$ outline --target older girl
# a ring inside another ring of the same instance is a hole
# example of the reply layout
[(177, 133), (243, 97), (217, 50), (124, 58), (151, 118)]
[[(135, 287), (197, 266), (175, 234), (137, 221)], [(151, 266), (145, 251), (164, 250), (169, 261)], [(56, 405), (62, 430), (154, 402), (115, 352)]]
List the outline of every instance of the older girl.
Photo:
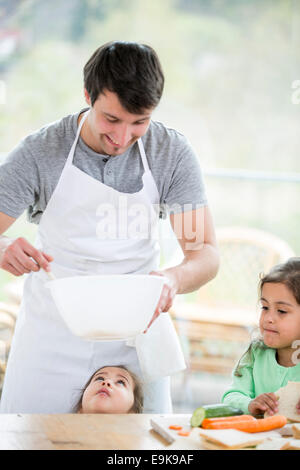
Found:
[[(232, 387), (223, 395), (222, 402), (240, 408), (247, 414), (257, 416), (266, 412), (272, 415), (278, 411), (278, 403), (274, 392), (286, 385), (288, 381), (300, 381), (300, 269), (300, 257), (291, 258), (285, 263), (273, 267), (270, 273), (261, 278), (260, 289), (261, 314), (259, 324), (260, 338), (252, 342), (234, 370)], [(300, 397), (295, 411), (300, 414)]]

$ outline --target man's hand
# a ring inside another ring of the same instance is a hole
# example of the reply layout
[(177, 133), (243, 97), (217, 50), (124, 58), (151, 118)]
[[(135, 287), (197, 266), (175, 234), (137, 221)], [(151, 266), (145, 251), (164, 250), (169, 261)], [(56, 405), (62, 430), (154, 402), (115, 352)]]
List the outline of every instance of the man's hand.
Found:
[(170, 274), (170, 272), (162, 271), (152, 271), (149, 275), (163, 276), (165, 279), (165, 281), (160, 298), (154, 314), (147, 328), (148, 329), (156, 318), (163, 312), (167, 312), (171, 307), (176, 294), (178, 289), (177, 284), (175, 277)]
[(6, 237), (1, 237), (1, 241), (0, 246), (1, 246), (0, 257), (0, 268), (1, 268), (16, 276), (20, 276), (26, 273), (30, 273), (32, 271), (38, 271), (42, 268), (46, 271), (50, 271), (49, 263), (53, 261), (53, 257), (43, 252), (38, 250), (34, 247), (24, 238), (10, 239)]
[(273, 414), (278, 412), (278, 399), (277, 399), (275, 394), (273, 393), (266, 393), (258, 396), (253, 400), (249, 403), (248, 409), (250, 413), (254, 416), (256, 415), (260, 415), (266, 412), (270, 415), (274, 415)]

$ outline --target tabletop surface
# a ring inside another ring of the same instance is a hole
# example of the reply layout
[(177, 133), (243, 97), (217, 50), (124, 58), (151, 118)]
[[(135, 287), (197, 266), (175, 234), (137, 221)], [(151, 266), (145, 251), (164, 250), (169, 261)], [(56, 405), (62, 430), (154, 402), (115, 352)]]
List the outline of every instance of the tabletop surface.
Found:
[[(151, 429), (150, 419), (165, 415), (143, 414), (127, 414), (123, 415), (105, 414), (56, 414), (48, 415), (30, 414), (2, 414), (0, 418), (0, 450), (90, 450), (166, 450), (170, 447), (167, 442)], [(179, 415), (174, 414), (174, 423), (177, 416), (184, 417), (185, 415)]]

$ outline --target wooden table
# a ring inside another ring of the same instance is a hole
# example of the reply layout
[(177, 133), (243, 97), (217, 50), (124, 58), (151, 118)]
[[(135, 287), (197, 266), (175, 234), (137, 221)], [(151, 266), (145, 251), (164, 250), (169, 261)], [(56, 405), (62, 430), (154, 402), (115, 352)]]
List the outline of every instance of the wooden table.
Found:
[[(119, 415), (107, 414), (61, 414), (51, 415), (1, 414), (0, 419), (0, 450), (120, 450), (168, 450), (168, 445), (160, 436), (151, 429), (150, 419), (162, 415), (136, 414)], [(178, 415), (173, 415), (175, 420)]]

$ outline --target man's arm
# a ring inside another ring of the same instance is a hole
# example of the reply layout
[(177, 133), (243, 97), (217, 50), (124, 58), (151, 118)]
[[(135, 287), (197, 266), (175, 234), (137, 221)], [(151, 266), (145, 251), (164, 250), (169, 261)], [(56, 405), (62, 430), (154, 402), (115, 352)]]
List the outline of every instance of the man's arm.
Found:
[(215, 277), (218, 271), (219, 265), (219, 257), (215, 233), (211, 214), (208, 206), (204, 206), (196, 210), (169, 215), (172, 227), (183, 252), (184, 258), (180, 265), (166, 269), (165, 274), (174, 278), (177, 288), (177, 294), (183, 294), (195, 291)]
[(204, 206), (200, 208), (192, 211), (178, 213), (170, 215), (171, 224), (184, 255), (183, 261), (178, 265), (164, 270), (151, 272), (151, 274), (158, 274), (166, 277), (168, 282), (164, 286), (161, 296), (153, 317), (148, 327), (161, 312), (167, 312), (171, 307), (176, 294), (182, 294), (191, 292), (198, 289), (216, 276), (219, 266), (219, 256), (212, 217), (208, 206)]
[[(16, 218), (15, 218), (3, 213), (4, 212), (0, 212), (0, 235), (1, 235), (15, 222)], [(1, 237), (1, 242), (2, 242), (2, 238), (8, 238), (6, 237)], [(2, 243), (1, 244), (2, 247)]]
[(20, 276), (31, 271), (38, 271), (42, 268), (49, 272), (50, 268), (49, 263), (54, 259), (49, 255), (36, 249), (25, 239), (21, 237), (16, 239), (12, 239), (2, 234), (14, 223), (16, 219), (0, 211), (0, 268), (5, 270), (16, 276)]

